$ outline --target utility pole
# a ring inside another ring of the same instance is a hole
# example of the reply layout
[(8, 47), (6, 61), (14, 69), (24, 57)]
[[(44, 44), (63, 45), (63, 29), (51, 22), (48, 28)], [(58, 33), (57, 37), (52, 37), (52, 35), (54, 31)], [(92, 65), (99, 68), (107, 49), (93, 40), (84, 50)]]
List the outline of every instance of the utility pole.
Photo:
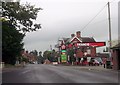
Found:
[(52, 45), (50, 45), (50, 49), (52, 52)]
[(108, 2), (108, 14), (109, 26), (109, 51), (111, 54), (111, 49), (110, 49), (112, 46), (112, 44), (111, 41), (112, 43), (111, 39), (112, 41), (111, 36), (111, 23), (110, 10), (110, 2)]

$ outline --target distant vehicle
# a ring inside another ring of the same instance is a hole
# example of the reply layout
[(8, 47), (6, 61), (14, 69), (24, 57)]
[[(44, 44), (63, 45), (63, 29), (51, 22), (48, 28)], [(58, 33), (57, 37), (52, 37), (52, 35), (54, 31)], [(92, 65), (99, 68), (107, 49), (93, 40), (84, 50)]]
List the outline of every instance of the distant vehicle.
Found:
[(91, 58), (89, 62), (89, 65), (92, 66), (98, 66), (103, 64), (103, 62), (101, 58), (97, 57), (98, 58)]
[(99, 65), (102, 65), (103, 63), (102, 59), (100, 57), (96, 57), (95, 60), (97, 60), (99, 63)]
[(58, 62), (52, 62), (53, 65), (58, 65)]
[(32, 64), (37, 64), (37, 62), (30, 61), (29, 63)]

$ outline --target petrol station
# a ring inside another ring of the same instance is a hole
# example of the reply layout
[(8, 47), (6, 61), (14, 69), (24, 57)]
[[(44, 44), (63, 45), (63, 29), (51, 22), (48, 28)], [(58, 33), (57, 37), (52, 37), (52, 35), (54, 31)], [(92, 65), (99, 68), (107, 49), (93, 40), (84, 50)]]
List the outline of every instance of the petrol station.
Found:
[[(96, 48), (101, 47), (106, 45), (105, 42), (96, 42), (93, 37), (81, 37), (81, 33), (82, 32), (78, 31), (77, 31), (75, 36), (75, 34), (71, 34), (71, 38), (63, 38), (60, 44), (59, 48), (61, 55), (61, 63), (68, 63), (70, 61), (70, 57), (72, 57), (75, 59), (75, 62), (80, 62), (82, 60), (86, 61), (85, 62), (87, 61), (87, 57), (95, 58), (96, 56)], [(73, 55), (71, 56), (69, 54), (71, 49), (72, 51), (73, 49)]]

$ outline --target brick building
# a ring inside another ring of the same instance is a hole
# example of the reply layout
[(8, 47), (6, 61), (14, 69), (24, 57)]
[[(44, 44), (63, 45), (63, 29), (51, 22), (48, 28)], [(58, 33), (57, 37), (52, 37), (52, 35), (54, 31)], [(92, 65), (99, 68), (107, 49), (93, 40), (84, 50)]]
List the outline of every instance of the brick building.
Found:
[(112, 49), (112, 53), (113, 63), (113, 69), (116, 70), (120, 70), (120, 43), (118, 43), (118, 44), (111, 48)]
[(96, 57), (96, 48), (98, 47), (105, 46), (105, 42), (96, 42), (94, 38), (92, 37), (83, 37), (81, 36), (81, 32), (79, 31), (77, 31), (76, 34), (71, 34), (71, 37), (69, 38), (63, 38), (60, 43), (59, 45), (59, 49), (61, 52), (63, 46), (67, 51), (68, 53), (70, 49), (73, 49), (74, 51), (74, 57), (78, 60), (80, 60), (82, 58), (92, 57), (92, 58)]
[(30, 53), (27, 51), (24, 50), (21, 52), (23, 57), (28, 59), (28, 61), (32, 63), (37, 61), (37, 56), (36, 56), (32, 53)]

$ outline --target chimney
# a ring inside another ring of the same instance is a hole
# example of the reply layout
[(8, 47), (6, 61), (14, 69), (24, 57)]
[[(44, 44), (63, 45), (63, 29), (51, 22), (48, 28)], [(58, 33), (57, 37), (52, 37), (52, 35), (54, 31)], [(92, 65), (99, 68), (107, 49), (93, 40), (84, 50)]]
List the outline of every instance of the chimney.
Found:
[(76, 35), (79, 39), (81, 37), (81, 33), (82, 32), (78, 31), (77, 30)]
[(71, 34), (71, 38), (73, 38), (75, 35), (76, 34)]

